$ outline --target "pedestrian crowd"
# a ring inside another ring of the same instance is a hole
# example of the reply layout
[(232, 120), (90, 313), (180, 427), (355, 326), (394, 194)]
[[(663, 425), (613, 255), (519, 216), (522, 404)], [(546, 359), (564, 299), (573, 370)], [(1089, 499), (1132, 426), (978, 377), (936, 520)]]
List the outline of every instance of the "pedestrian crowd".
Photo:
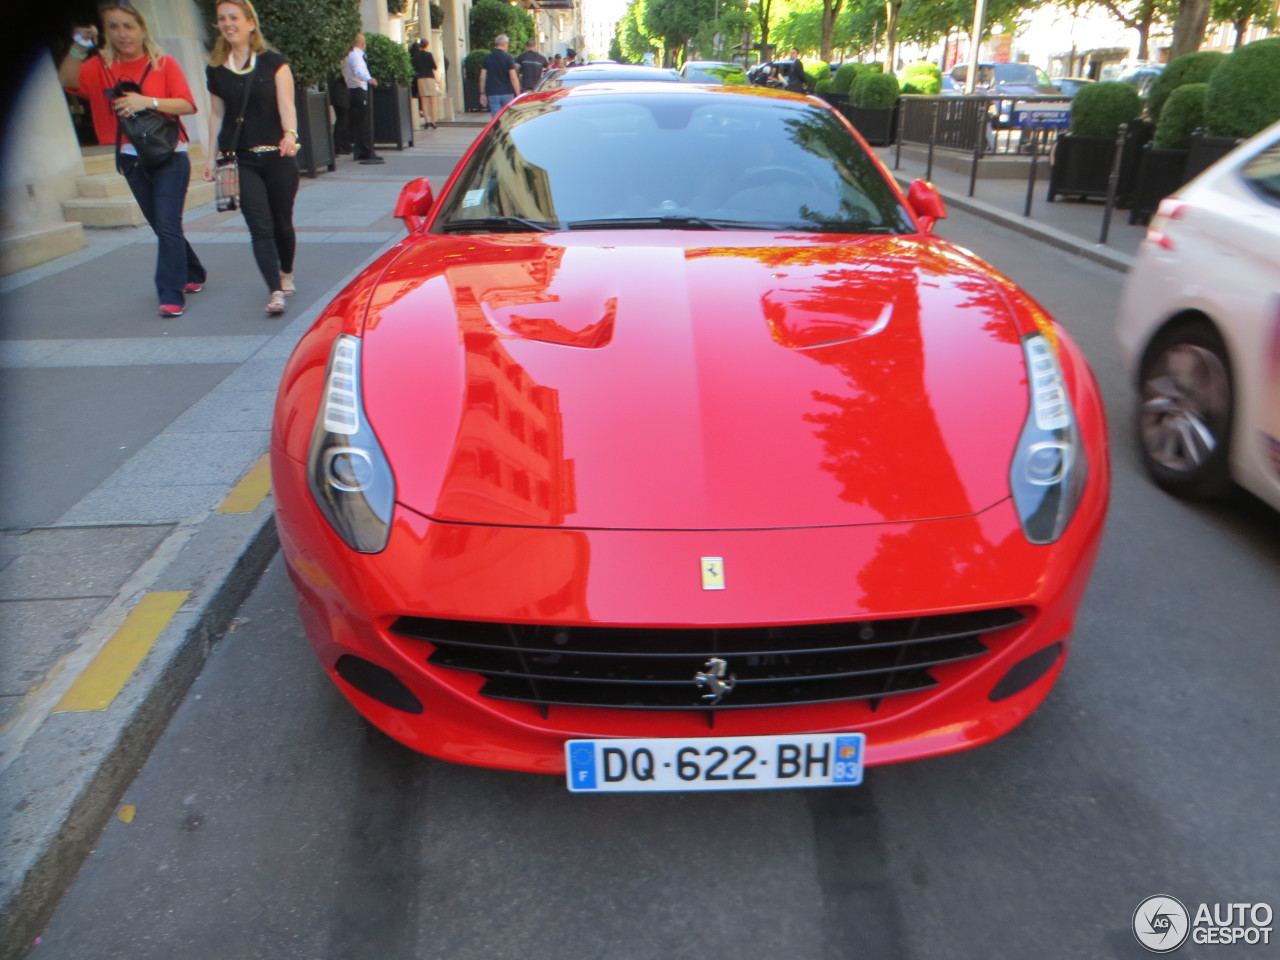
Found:
[[(188, 296), (203, 291), (209, 274), (184, 234), (183, 214), (190, 175), (189, 136), (181, 118), (196, 114), (195, 98), (179, 64), (156, 44), (143, 14), (127, 0), (109, 0), (98, 7), (101, 25), (76, 27), (67, 53), (58, 61), (58, 78), (67, 91), (87, 101), (97, 142), (115, 146), (115, 163), (157, 240), (153, 282), (162, 318), (183, 316)], [(205, 69), (205, 85), (210, 97), (207, 143), (211, 146), (200, 176), (215, 186), (219, 211), (239, 210), (249, 230), (253, 260), (268, 292), (264, 313), (273, 317), (287, 312), (287, 298), (295, 295), (294, 264), (298, 244), (292, 213), (301, 178), (297, 158), (300, 148), (294, 79), (288, 62), (264, 37), (252, 0), (216, 0), (217, 35)], [(379, 85), (366, 60), (366, 38), (361, 31), (328, 86), (334, 116), (334, 151), (365, 165), (385, 163), (374, 150), (370, 92)], [(499, 34), (483, 61), (479, 77), (480, 104), (494, 116), (519, 93), (535, 89), (546, 71), (573, 64), (558, 53), (549, 61), (530, 40), (519, 57), (508, 54), (509, 37)], [(424, 39), (409, 47), (419, 122), (423, 131), (437, 129), (437, 99), (442, 96), (444, 71)]]

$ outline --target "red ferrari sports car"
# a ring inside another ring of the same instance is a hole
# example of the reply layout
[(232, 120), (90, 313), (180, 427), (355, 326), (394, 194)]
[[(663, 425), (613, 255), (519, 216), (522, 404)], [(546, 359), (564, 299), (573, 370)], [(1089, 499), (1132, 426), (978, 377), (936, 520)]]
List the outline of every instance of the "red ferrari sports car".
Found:
[(1039, 305), (991, 267), (931, 232), (944, 207), (931, 185), (917, 181), (905, 196), (844, 120), (820, 101), (756, 88), (633, 83), (588, 85), (525, 96), (505, 108), (462, 160), (436, 199), (425, 179), (407, 185), (396, 208), (410, 234), (348, 286), (300, 341), (281, 382), (270, 448), (280, 537), (307, 633), (326, 672), (368, 721), (411, 748), (449, 761), (565, 775), (573, 791), (710, 789), (857, 784), (865, 766), (972, 748), (1009, 731), (1044, 699), (1061, 669), (1100, 538), (1109, 490), (1107, 438), (1100, 395), (1082, 353)]

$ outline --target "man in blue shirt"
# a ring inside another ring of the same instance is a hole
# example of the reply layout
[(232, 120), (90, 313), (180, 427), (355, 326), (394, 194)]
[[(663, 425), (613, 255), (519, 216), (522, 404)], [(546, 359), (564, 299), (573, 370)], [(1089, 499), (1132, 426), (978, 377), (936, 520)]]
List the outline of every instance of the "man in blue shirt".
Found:
[(494, 47), (483, 59), (479, 79), (481, 106), (487, 106), (492, 117), (496, 115), (506, 104), (521, 92), (516, 61), (507, 52), (509, 37), (503, 33), (494, 39)]
[(378, 84), (369, 72), (365, 55), (366, 43), (364, 33), (360, 32), (342, 65), (343, 78), (348, 88), (350, 101), (349, 108), (349, 123), (354, 142), (354, 158), (362, 164), (382, 164), (386, 161), (374, 153), (372, 118), (369, 108), (369, 88)]

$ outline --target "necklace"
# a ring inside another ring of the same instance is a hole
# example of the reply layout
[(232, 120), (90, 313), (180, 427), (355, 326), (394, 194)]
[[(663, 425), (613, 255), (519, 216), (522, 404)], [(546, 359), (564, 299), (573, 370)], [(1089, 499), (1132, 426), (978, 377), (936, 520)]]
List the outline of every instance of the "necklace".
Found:
[(240, 75), (246, 74), (252, 71), (256, 65), (256, 53), (251, 53), (246, 60), (245, 65), (239, 68), (235, 67), (235, 57), (234, 52), (229, 53), (227, 67), (234, 73)]

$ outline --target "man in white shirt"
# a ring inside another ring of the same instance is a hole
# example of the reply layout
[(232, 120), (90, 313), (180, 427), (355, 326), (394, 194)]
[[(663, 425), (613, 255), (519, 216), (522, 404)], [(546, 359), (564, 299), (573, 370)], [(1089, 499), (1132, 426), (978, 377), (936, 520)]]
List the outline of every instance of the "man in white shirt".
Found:
[(354, 142), (354, 159), (363, 164), (378, 164), (385, 163), (384, 159), (375, 155), (374, 151), (372, 129), (372, 117), (369, 109), (369, 86), (377, 86), (377, 81), (369, 72), (365, 53), (366, 39), (361, 31), (356, 37), (354, 45), (343, 62), (342, 69), (343, 77), (350, 94), (349, 118), (351, 131)]

